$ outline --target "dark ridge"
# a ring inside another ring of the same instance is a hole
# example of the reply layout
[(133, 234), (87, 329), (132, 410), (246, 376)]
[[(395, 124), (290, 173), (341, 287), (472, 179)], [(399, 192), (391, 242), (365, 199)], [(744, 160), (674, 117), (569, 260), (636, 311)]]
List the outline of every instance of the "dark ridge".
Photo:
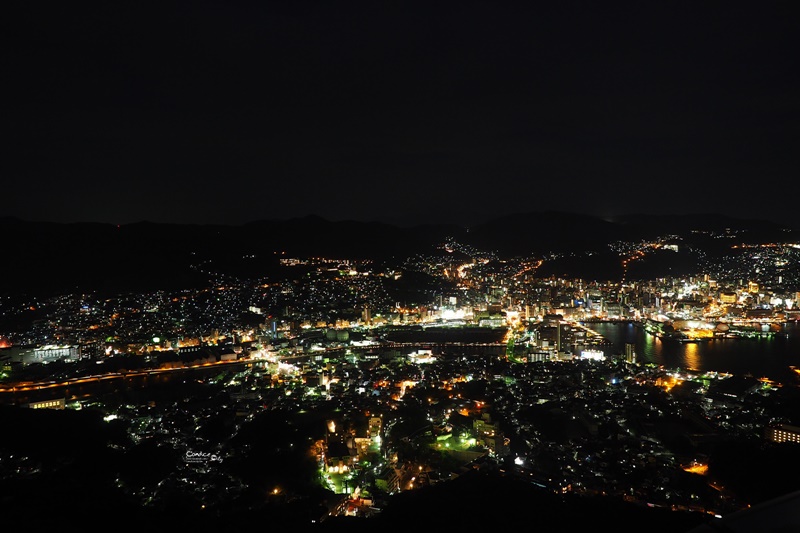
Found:
[[(699, 247), (711, 256), (727, 253), (732, 244), (748, 242), (777, 242), (798, 241), (798, 232), (768, 221), (735, 219), (717, 215), (628, 215), (609, 220), (587, 215), (556, 212), (535, 212), (506, 215), (469, 228), (447, 223), (402, 227), (380, 222), (330, 221), (315, 215), (285, 220), (260, 220), (241, 225), (164, 224), (145, 221), (122, 225), (90, 222), (66, 223), (24, 221), (13, 217), (0, 217), (0, 228), (4, 252), (0, 267), (0, 294), (14, 293), (47, 294), (83, 291), (115, 292), (180, 289), (206, 285), (211, 279), (195, 267), (203, 262), (226, 266), (254, 277), (264, 276), (284, 256), (376, 260), (400, 265), (407, 257), (419, 254), (441, 254), (440, 245), (449, 238), (482, 251), (495, 251), (501, 258), (526, 257), (558, 252), (575, 256), (557, 261), (540, 270), (544, 274), (615, 280), (620, 274), (618, 258), (609, 253), (609, 244), (618, 241), (638, 241), (666, 235), (678, 235), (684, 248)], [(669, 266), (652, 264), (662, 275), (692, 269), (692, 258), (687, 256)], [(637, 276), (646, 277), (651, 273), (646, 264), (636, 265)], [(715, 232), (729, 231), (731, 239), (716, 239)], [(245, 269), (241, 267), (245, 256), (250, 261)]]
[(660, 231), (684, 232), (697, 229), (722, 231), (728, 229), (755, 231), (763, 230), (795, 229), (783, 224), (761, 219), (737, 218), (726, 215), (707, 213), (676, 215), (663, 215), (635, 213), (609, 217), (612, 222), (623, 225), (635, 225)]
[(607, 243), (622, 239), (625, 235), (622, 226), (604, 220), (595, 216), (557, 212), (532, 212), (514, 214), (494, 219), (471, 228), (469, 234), (470, 243), (477, 247), (495, 250), (505, 256), (524, 256), (549, 251), (597, 250), (605, 247)]

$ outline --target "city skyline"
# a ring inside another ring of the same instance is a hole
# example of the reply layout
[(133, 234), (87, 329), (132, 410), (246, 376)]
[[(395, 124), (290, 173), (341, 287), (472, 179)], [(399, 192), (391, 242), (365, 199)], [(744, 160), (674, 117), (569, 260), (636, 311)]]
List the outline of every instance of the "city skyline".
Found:
[[(252, 279), (235, 275), (230, 264), (199, 258), (193, 270), (206, 280), (175, 290), (148, 290), (102, 295), (91, 290), (45, 296), (5, 297), (0, 340), (0, 415), (11, 431), (0, 444), (5, 466), (3, 482), (15, 510), (30, 513), (42, 497), (57, 503), (54, 512), (32, 518), (41, 525), (83, 514), (86, 500), (103, 511), (150, 523), (253, 523), (269, 518), (300, 526), (376, 528), (433, 514), (452, 527), (448, 510), (463, 507), (466, 494), (480, 499), (481, 520), (513, 519), (538, 505), (559, 516), (568, 529), (610, 514), (620, 531), (634, 531), (649, 519), (653, 530), (684, 531), (758, 516), (759, 525), (794, 522), (795, 448), (800, 439), (797, 414), (798, 244), (766, 242), (742, 247), (743, 254), (714, 261), (715, 275), (683, 275), (625, 283), (544, 276), (541, 259), (496, 260), (491, 254), (450, 242), (437, 253), (419, 255), (395, 265), (364, 259), (280, 256), (282, 274)], [(616, 243), (615, 251), (625, 264), (678, 252), (682, 239)], [(730, 240), (730, 232), (708, 232), (711, 240)], [(73, 489), (54, 499), (64, 482)], [(54, 433), (63, 445), (53, 452)]]
[(378, 221), (401, 225), (481, 222), (504, 214), (547, 210), (596, 215), (713, 213), (794, 224), (797, 71), (795, 17), (784, 4), (726, 3), (724, 10), (708, 4), (646, 5), (625, 2), (602, 6), (581, 2), (542, 7), (485, 4), (481, 2), (330, 5), (322, 2), (225, 5), (193, 2), (161, 7), (19, 5), (12, 11), (11, 50), (6, 71), (13, 97), (6, 101), (7, 125), (12, 132), (1, 216), (63, 222), (240, 224), (251, 221), (317, 215), (330, 220)]
[(7, 255), (0, 271), (0, 452), (0, 494), (10, 520), (39, 530), (125, 521), (132, 529), (222, 531), (268, 526), (305, 531), (475, 528), (541, 520), (569, 532), (612, 522), (616, 531), (693, 532), (797, 527), (800, 433), (800, 180), (796, 180), (800, 82), (798, 16), (788, 3), (509, 3), (474, 0), (432, 2), (194, 1), (165, 4), (13, 2), (6, 13), (3, 116), (6, 129), (0, 232)]

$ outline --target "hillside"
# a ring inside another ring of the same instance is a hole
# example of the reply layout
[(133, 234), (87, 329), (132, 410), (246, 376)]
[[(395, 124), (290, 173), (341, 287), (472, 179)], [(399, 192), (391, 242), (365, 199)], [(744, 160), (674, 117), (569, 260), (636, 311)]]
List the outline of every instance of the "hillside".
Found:
[[(451, 225), (429, 225), (406, 228), (378, 222), (331, 221), (315, 216), (285, 220), (263, 220), (238, 226), (143, 223), (120, 225), (96, 223), (58, 223), (25, 221), (13, 218), (0, 218), (0, 229), (5, 251), (0, 268), (0, 293), (43, 294), (92, 290), (118, 292), (187, 287), (210, 282), (195, 266), (210, 262), (237, 273), (259, 278), (274, 273), (279, 257), (324, 257), (364, 259), (400, 264), (405, 258), (417, 254), (440, 254), (440, 244), (449, 239), (480, 250), (495, 252), (499, 258), (530, 257), (556, 252), (560, 258), (544, 266), (541, 274), (586, 277), (592, 274), (609, 280), (621, 275), (618, 256), (610, 252), (609, 244), (622, 241), (637, 242), (662, 236), (678, 236), (683, 243), (710, 256), (725, 253), (734, 242), (773, 242), (797, 240), (798, 231), (765, 221), (733, 219), (715, 215), (665, 216), (631, 215), (611, 220), (585, 215), (550, 212), (513, 214), (468, 228)], [(676, 273), (697, 268), (691, 256), (670, 256)], [(591, 262), (579, 256), (591, 252)]]

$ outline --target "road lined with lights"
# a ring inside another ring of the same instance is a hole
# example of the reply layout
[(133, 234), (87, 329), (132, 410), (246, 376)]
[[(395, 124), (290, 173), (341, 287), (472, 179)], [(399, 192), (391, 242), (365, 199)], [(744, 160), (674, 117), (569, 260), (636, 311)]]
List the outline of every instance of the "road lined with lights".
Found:
[(26, 381), (13, 383), (9, 383), (0, 385), (0, 393), (31, 391), (48, 389), (93, 382), (99, 382), (105, 380), (161, 374), (170, 372), (210, 367), (215, 366), (247, 363), (252, 362), (248, 359), (236, 359), (238, 360), (219, 361), (185, 367), (173, 368), (156, 368), (138, 371), (117, 372), (70, 378), (63, 381), (56, 381), (52, 380), (42, 381)]

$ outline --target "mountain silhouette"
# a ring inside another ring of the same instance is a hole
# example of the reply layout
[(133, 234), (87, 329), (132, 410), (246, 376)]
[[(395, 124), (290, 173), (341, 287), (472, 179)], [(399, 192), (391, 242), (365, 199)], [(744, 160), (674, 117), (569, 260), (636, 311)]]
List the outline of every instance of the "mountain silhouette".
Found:
[[(556, 252), (563, 255), (592, 253), (593, 261), (562, 259), (547, 266), (553, 275), (574, 275), (581, 278), (594, 271), (607, 280), (619, 275), (618, 258), (608, 247), (618, 241), (636, 242), (663, 236), (677, 236), (692, 246), (705, 248), (711, 254), (724, 252), (732, 242), (785, 242), (797, 239), (797, 230), (761, 220), (736, 219), (718, 215), (690, 215), (672, 216), (635, 214), (606, 219), (590, 215), (546, 211), (505, 215), (471, 227), (442, 224), (401, 227), (381, 222), (331, 221), (315, 215), (291, 219), (255, 221), (240, 225), (167, 224), (144, 221), (121, 225), (89, 222), (73, 223), (26, 221), (11, 217), (0, 217), (0, 234), (3, 238), (4, 253), (0, 266), (0, 293), (46, 294), (92, 290), (118, 292), (189, 287), (209, 284), (208, 274), (197, 266), (205, 264), (228, 265), (233, 271), (256, 277), (274, 272), (281, 257), (321, 257), (380, 261), (400, 265), (406, 258), (419, 254), (440, 254), (443, 242), (452, 240), (476, 249), (495, 253), (498, 258), (533, 257)], [(715, 238), (727, 231), (736, 241)]]

